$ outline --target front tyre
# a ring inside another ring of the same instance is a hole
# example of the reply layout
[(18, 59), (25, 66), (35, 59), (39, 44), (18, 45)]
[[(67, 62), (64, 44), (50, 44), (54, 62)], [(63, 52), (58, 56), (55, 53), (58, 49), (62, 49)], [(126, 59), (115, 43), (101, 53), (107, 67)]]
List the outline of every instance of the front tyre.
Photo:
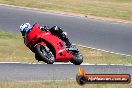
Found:
[(42, 60), (39, 55), (35, 54), (35, 59), (39, 61), (37, 62), (41, 61), (42, 61)]
[(70, 62), (76, 65), (79, 65), (83, 62), (83, 58), (82, 54), (78, 53), (73, 54), (73, 57)]
[(46, 63), (49, 64), (53, 64), (55, 60), (54, 56), (50, 50), (47, 46), (43, 46), (39, 44), (34, 47), (34, 51), (37, 56), (39, 56), (39, 60), (40, 59)]

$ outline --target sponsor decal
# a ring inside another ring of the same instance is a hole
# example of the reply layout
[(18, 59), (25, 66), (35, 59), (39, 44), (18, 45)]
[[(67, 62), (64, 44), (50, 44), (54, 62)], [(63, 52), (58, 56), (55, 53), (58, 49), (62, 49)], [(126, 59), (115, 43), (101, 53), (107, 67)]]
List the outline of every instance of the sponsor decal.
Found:
[(78, 72), (76, 76), (76, 80), (78, 84), (83, 85), (87, 83), (88, 84), (95, 84), (99, 83), (97, 84), (102, 83), (100, 84), (105, 83), (116, 83), (120, 84), (125, 83), (130, 83), (131, 81), (131, 76), (128, 74), (87, 74), (85, 70), (83, 68), (79, 67), (78, 70)]

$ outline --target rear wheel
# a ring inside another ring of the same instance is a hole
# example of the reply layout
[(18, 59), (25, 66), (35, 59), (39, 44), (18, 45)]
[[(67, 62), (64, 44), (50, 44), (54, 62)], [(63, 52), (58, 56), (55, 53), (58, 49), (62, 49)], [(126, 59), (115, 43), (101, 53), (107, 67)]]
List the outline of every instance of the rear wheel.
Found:
[(55, 60), (54, 56), (50, 50), (47, 46), (37, 45), (34, 47), (35, 54), (35, 58), (40, 61), (43, 61), (48, 64), (53, 64)]

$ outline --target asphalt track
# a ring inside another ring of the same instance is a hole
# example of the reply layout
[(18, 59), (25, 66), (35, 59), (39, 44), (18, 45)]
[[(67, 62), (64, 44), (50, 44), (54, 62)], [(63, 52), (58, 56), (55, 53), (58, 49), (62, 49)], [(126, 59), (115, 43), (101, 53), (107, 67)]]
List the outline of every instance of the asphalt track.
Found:
[[(78, 17), (55, 14), (47, 12), (42, 12), (30, 10), (28, 10), (16, 8), (4, 6), (0, 6), (0, 31), (11, 32), (11, 33), (20, 34), (19, 29), (19, 25), (26, 22), (34, 23), (36, 22), (42, 24), (40, 25), (44, 25), (46, 24), (51, 26), (56, 25), (57, 25), (63, 28), (69, 34), (70, 40), (74, 43), (91, 47), (107, 50), (113, 52), (121, 53), (126, 54), (132, 55), (132, 40), (131, 42), (132, 34), (132, 26), (131, 24), (127, 24), (114, 22), (106, 21), (91, 19), (87, 19), (82, 17)], [(30, 64), (21, 64), (1, 63), (0, 66), (0, 81), (26, 81), (55, 80), (61, 80), (75, 78), (77, 71), (78, 66), (67, 64), (69, 65), (63, 64), (58, 64), (50, 65), (40, 64), (36, 65)], [(118, 73), (131, 74), (132, 76), (132, 67), (130, 66), (106, 65), (82, 65), (86, 70), (89, 73)]]
[[(80, 66), (76, 66), (71, 64), (59, 64), (61, 65), (57, 64), (52, 65), (42, 64), (21, 64), (5, 63), (7, 64), (3, 63), (3, 65), (1, 62), (0, 67), (0, 82), (5, 82), (9, 81), (7, 82), (16, 81), (16, 82), (23, 81), (41, 81), (58, 80), (66, 80), (75, 79), (76, 77), (77, 71), (78, 73), (78, 67)], [(82, 65), (83, 68), (87, 70), (85, 71), (90, 74), (91, 73), (104, 74), (108, 74), (112, 73), (117, 74), (128, 74), (132, 75), (132, 68), (131, 66), (127, 66), (111, 65)]]

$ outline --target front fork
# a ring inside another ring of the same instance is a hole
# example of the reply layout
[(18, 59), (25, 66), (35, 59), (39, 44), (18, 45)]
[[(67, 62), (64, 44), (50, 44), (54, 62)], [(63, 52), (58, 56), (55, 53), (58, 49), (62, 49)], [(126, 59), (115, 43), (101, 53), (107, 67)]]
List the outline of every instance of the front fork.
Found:
[(45, 47), (47, 45), (43, 42), (42, 42), (35, 44), (33, 48), (32, 49), (32, 50), (35, 54), (34, 47), (37, 45), (41, 45)]

